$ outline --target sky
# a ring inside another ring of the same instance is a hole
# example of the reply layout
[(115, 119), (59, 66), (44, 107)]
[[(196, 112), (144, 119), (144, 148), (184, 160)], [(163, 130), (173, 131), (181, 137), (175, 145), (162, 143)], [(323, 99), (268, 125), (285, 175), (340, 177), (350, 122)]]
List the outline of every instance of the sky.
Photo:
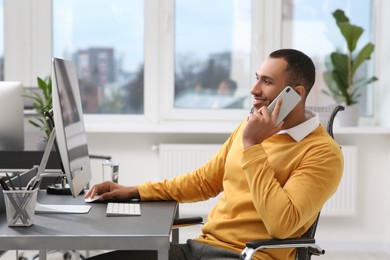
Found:
[[(107, 1), (103, 0), (70, 0), (66, 1), (60, 0), (53, 0), (53, 7), (54, 12), (53, 19), (54, 27), (53, 31), (54, 45), (54, 54), (61, 57), (66, 53), (69, 55), (76, 50), (92, 47), (115, 47), (116, 55), (124, 55), (125, 67), (132, 70), (138, 69), (138, 65), (143, 61), (144, 47), (144, 11), (143, 0), (134, 0), (130, 1), (126, 0)], [(134, 68), (133, 64), (138, 64)]]

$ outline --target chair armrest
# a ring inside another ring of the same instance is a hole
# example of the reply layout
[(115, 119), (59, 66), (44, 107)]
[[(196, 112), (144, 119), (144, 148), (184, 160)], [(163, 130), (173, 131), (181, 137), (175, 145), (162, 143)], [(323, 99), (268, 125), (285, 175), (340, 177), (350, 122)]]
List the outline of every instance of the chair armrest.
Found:
[(199, 216), (198, 217), (194, 217), (180, 218), (175, 218), (173, 222), (173, 228), (177, 228), (185, 226), (195, 225), (199, 224), (203, 224), (203, 218)]
[(311, 244), (315, 244), (315, 239), (311, 238), (290, 238), (286, 239), (262, 239), (250, 241), (246, 243), (246, 246), (250, 248), (274, 246), (294, 245)]
[(269, 248), (308, 248), (311, 254), (316, 255), (321, 255), (326, 252), (315, 243), (315, 239), (311, 238), (289, 238), (287, 239), (263, 239), (250, 241), (246, 243), (246, 248), (241, 252), (240, 259), (245, 260), (252, 259), (252, 256), (256, 251)]

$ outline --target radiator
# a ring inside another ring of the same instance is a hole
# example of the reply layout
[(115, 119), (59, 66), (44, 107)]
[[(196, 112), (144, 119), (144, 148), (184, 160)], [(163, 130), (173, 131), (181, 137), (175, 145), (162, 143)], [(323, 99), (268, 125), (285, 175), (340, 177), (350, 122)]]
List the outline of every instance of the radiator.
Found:
[[(222, 146), (219, 144), (159, 144), (160, 166), (160, 177), (164, 179), (170, 179), (176, 176), (193, 170), (205, 164), (218, 150)], [(356, 197), (357, 157), (357, 146), (343, 146), (342, 149), (344, 156), (345, 165), (343, 178), (337, 191), (334, 195), (325, 205), (321, 213), (322, 216), (354, 216), (356, 213)], [(202, 202), (192, 203), (185, 203), (180, 205), (180, 215), (192, 215), (196, 214), (207, 215), (219, 197)]]
[(344, 158), (344, 170), (342, 179), (337, 191), (329, 200), (325, 205), (321, 213), (322, 216), (356, 216), (357, 212), (357, 172), (358, 150), (357, 146), (342, 146), (342, 150)]
[[(222, 144), (159, 144), (161, 178), (166, 179), (170, 179), (178, 175), (197, 169), (204, 164), (218, 151)], [(180, 204), (180, 209), (179, 211), (181, 216), (198, 214), (197, 215), (206, 216), (216, 202), (218, 197), (205, 201), (193, 203), (186, 203)]]

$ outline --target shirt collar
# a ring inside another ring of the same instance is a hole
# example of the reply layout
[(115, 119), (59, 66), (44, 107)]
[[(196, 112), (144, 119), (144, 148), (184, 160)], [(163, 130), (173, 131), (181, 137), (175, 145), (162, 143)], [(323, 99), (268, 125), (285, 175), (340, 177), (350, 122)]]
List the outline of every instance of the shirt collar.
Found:
[(317, 113), (306, 109), (305, 111), (305, 115), (307, 119), (306, 121), (300, 124), (295, 126), (288, 129), (284, 129), (278, 132), (278, 134), (287, 134), (291, 136), (296, 142), (299, 142), (312, 132), (319, 126), (320, 122), (319, 118), (319, 114)]

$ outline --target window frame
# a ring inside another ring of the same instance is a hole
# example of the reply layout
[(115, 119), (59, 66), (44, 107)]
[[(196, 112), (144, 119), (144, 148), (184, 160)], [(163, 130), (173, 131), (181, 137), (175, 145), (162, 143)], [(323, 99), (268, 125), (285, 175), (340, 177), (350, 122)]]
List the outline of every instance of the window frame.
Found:
[[(145, 56), (144, 115), (120, 115), (88, 114), (84, 116), (87, 131), (94, 132), (224, 132), (230, 132), (234, 126), (246, 116), (247, 109), (221, 109), (217, 110), (207, 109), (174, 109), (174, 101), (174, 0), (155, 1), (151, 0), (145, 0)], [(34, 0), (34, 2), (22, 0), (4, 0), (4, 33), (5, 37), (4, 50), (4, 72), (5, 80), (19, 80), (26, 86), (36, 86), (36, 76), (44, 77), (50, 74), (51, 68), (52, 46), (52, 0)], [(282, 0), (268, 1), (264, 0), (260, 1), (252, 0), (252, 8), (251, 71), (255, 71), (267, 55), (272, 51), (282, 46)], [(374, 28), (379, 28), (374, 32), (377, 39), (386, 38), (384, 26), (377, 26), (378, 21), (385, 22), (390, 19), (381, 11), (386, 4), (378, 0), (374, 0)], [(374, 55), (378, 55), (379, 51), (385, 52), (385, 48), (379, 41), (375, 41), (377, 46)], [(380, 105), (375, 104), (374, 118), (380, 113)], [(375, 69), (382, 65), (380, 59), (375, 59)], [(375, 87), (374, 100), (379, 100), (378, 96), (379, 90)], [(385, 73), (375, 73), (380, 79), (385, 77)], [(248, 96), (251, 87), (248, 85)], [(254, 75), (251, 84), (255, 82)]]
[[(174, 120), (181, 121), (216, 122), (224, 123), (229, 122), (238, 122), (243, 119), (243, 115), (249, 112), (249, 109), (186, 109), (174, 107), (174, 59), (175, 55), (174, 44), (174, 0), (167, 0), (162, 2), (162, 17), (160, 30), (163, 34), (161, 37), (161, 44), (164, 50), (161, 54), (161, 60), (165, 63), (161, 63), (161, 80), (163, 87), (162, 98), (160, 104), (160, 108), (162, 112), (161, 122), (169, 122)], [(251, 85), (255, 83), (255, 78), (254, 74), (255, 70), (270, 51), (275, 49), (277, 45), (280, 46), (281, 34), (281, 17), (282, 13), (281, 8), (282, 0), (268, 1), (252, 1), (252, 34), (250, 55), (250, 67), (253, 72), (253, 76), (251, 79)], [(264, 35), (273, 35), (273, 37), (262, 37), (261, 33), (257, 34), (254, 32), (260, 32), (264, 29)], [(250, 95), (250, 90), (251, 86), (248, 86), (248, 98)]]

